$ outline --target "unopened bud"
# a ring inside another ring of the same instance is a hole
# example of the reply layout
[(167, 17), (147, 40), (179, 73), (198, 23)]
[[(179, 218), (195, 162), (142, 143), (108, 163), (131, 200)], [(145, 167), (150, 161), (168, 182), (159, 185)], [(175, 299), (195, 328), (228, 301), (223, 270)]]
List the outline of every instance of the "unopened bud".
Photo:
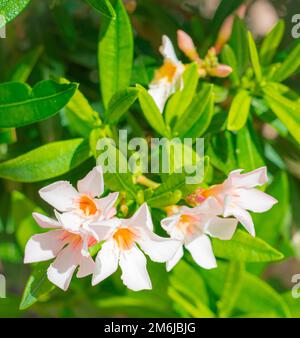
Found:
[(166, 211), (168, 217), (170, 217), (178, 213), (179, 211), (179, 206), (175, 205), (173, 205), (165, 207), (165, 211)]
[(178, 29), (177, 34), (178, 45), (180, 49), (189, 59), (193, 61), (197, 61), (199, 58), (197, 51), (192, 39), (188, 34), (181, 30), (179, 30)]
[(214, 77), (223, 78), (225, 78), (231, 74), (233, 70), (230, 66), (223, 64), (218, 64), (216, 67), (212, 68), (209, 70), (209, 74)]

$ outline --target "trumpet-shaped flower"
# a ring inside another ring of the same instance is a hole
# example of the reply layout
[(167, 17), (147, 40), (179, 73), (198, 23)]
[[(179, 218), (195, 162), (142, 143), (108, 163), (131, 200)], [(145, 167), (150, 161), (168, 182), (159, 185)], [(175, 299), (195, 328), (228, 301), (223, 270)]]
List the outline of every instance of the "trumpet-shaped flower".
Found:
[(98, 240), (105, 240), (103, 245), (96, 258), (96, 268), (93, 275), (92, 284), (95, 285), (99, 283), (115, 272), (120, 264), (122, 272), (121, 278), (126, 286), (135, 291), (152, 288), (151, 282), (146, 267), (146, 258), (143, 253), (144, 251), (154, 262), (165, 262), (171, 259), (178, 249), (180, 242), (176, 240), (161, 237), (153, 233), (153, 226), (151, 216), (147, 204), (143, 204), (135, 214), (130, 219), (113, 219), (92, 224), (91, 226), (98, 235)]
[(253, 237), (255, 234), (255, 230), (252, 218), (248, 211), (256, 212), (260, 213), (268, 210), (278, 201), (271, 196), (255, 188), (255, 187), (264, 185), (268, 180), (266, 166), (241, 175), (242, 170), (241, 169), (233, 171), (230, 173), (228, 178), (221, 184), (213, 186), (207, 189), (200, 188), (186, 199), (189, 204), (194, 206), (199, 205), (209, 197), (214, 197), (222, 208), (224, 217), (233, 216), (239, 220), (239, 221)]
[(88, 248), (96, 244), (97, 240), (89, 230), (78, 224), (77, 228), (73, 227), (72, 232), (59, 221), (50, 218), (41, 214), (35, 213), (32, 215), (36, 221), (42, 228), (53, 229), (47, 232), (35, 235), (28, 241), (25, 250), (25, 254), (24, 263), (32, 263), (50, 260), (55, 258), (54, 262), (50, 265), (47, 271), (48, 279), (54, 284), (66, 292), (71, 281), (73, 274), (78, 266), (77, 278), (81, 278), (87, 276), (94, 272), (95, 264), (88, 251)]
[(156, 103), (161, 113), (163, 112), (165, 104), (168, 98), (177, 90), (183, 87), (183, 82), (182, 75), (186, 67), (178, 60), (176, 55), (171, 41), (168, 37), (164, 35), (163, 40), (162, 46), (160, 47), (160, 51), (164, 58), (164, 62), (162, 66), (157, 70), (153, 79), (149, 86), (149, 93), (152, 97)]
[(43, 188), (39, 192), (42, 199), (43, 199), (57, 210), (63, 213), (62, 215), (58, 216), (65, 225), (66, 228), (78, 227), (78, 223), (80, 224), (85, 221), (90, 221), (94, 219), (104, 219), (113, 217), (116, 211), (115, 210), (114, 205), (118, 197), (118, 193), (112, 193), (103, 198), (95, 198), (98, 196), (102, 196), (104, 189), (103, 175), (101, 166), (97, 166), (85, 176), (82, 180), (78, 181), (77, 186), (78, 192), (68, 181), (59, 181)]
[(179, 207), (175, 214), (162, 220), (161, 225), (173, 239), (179, 240), (181, 244), (176, 253), (167, 263), (167, 270), (170, 271), (178, 262), (182, 257), (184, 253), (183, 248), (184, 247), (188, 250), (197, 264), (206, 269), (211, 269), (216, 267), (217, 265), (209, 236), (215, 237), (224, 240), (229, 240), (233, 235), (237, 226), (237, 220), (229, 218), (225, 219), (217, 216), (217, 214), (223, 212), (215, 198), (208, 198), (204, 203), (194, 208), (190, 208), (185, 206)]

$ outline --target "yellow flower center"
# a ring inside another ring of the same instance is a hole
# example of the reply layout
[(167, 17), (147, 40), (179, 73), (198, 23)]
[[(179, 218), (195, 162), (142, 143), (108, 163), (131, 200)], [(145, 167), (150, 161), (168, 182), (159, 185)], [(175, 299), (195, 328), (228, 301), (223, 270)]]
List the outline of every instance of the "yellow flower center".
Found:
[(167, 78), (168, 82), (172, 82), (175, 76), (177, 70), (177, 66), (171, 61), (169, 60), (165, 60), (163, 65), (156, 71), (155, 77), (155, 81), (158, 81), (164, 78)]
[(97, 207), (93, 199), (86, 195), (82, 195), (79, 201), (79, 208), (86, 216), (95, 215), (97, 211)]
[(195, 216), (191, 215), (181, 215), (180, 218), (179, 222), (177, 223), (177, 227), (186, 235), (191, 235), (195, 233), (196, 227), (195, 227), (197, 220)]
[(116, 242), (118, 246), (121, 250), (130, 250), (133, 246), (138, 237), (136, 232), (132, 229), (128, 228), (120, 228), (116, 230), (117, 231), (113, 234), (113, 238)]

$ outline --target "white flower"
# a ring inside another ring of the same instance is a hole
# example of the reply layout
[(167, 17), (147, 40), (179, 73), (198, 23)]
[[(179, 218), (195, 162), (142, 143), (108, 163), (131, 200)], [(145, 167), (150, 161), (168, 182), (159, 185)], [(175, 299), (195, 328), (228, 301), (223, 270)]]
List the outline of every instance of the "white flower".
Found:
[(268, 180), (266, 167), (262, 167), (260, 168), (245, 174), (241, 174), (242, 170), (240, 169), (231, 172), (226, 180), (221, 184), (216, 185), (206, 189), (199, 189), (188, 198), (189, 204), (200, 204), (209, 197), (214, 197), (218, 202), (223, 211), (222, 213), (224, 217), (233, 216), (239, 220), (239, 221), (252, 236), (255, 236), (255, 230), (252, 218), (250, 214), (247, 210), (260, 213), (265, 212), (271, 208), (278, 201), (271, 196), (255, 188), (255, 187), (264, 185)]
[(183, 248), (184, 247), (190, 252), (193, 258), (198, 265), (206, 269), (211, 269), (217, 266), (216, 261), (208, 235), (218, 238), (222, 240), (227, 240), (231, 239), (236, 229), (238, 222), (234, 219), (226, 219), (216, 216), (223, 211), (222, 210), (217, 202), (214, 198), (209, 198), (199, 206), (191, 208), (185, 206), (179, 207), (175, 215), (164, 219), (160, 222), (162, 226), (172, 238), (180, 241), (181, 245), (172, 259), (168, 260), (167, 265), (167, 270), (170, 271), (178, 262), (182, 257), (184, 253)]
[(165, 262), (172, 258), (181, 243), (176, 240), (163, 238), (153, 233), (153, 226), (151, 216), (147, 204), (143, 204), (131, 218), (127, 219), (113, 219), (92, 224), (91, 226), (98, 235), (98, 240), (106, 240), (96, 258), (96, 268), (93, 275), (92, 285), (96, 285), (115, 272), (119, 264), (122, 271), (122, 279), (124, 284), (129, 288), (135, 291), (152, 288), (151, 282), (146, 267), (146, 259), (140, 248), (155, 262)]
[(42, 228), (55, 229), (50, 231), (32, 236), (26, 245), (24, 263), (32, 263), (50, 260), (55, 258), (54, 262), (50, 265), (47, 271), (48, 279), (54, 284), (65, 291), (67, 290), (71, 281), (73, 275), (77, 267), (79, 267), (77, 274), (78, 279), (94, 273), (95, 264), (88, 251), (88, 248), (96, 244), (97, 240), (93, 236), (93, 234), (79, 225), (77, 228), (70, 231), (64, 227), (64, 225), (57, 221), (41, 214), (34, 213), (33, 217)]
[(77, 186), (78, 192), (68, 181), (59, 181), (43, 188), (39, 191), (40, 197), (63, 214), (56, 213), (58, 218), (59, 218), (66, 228), (72, 230), (73, 227), (77, 228), (79, 224), (97, 219), (105, 219), (113, 217), (116, 211), (114, 205), (118, 197), (119, 193), (112, 193), (105, 197), (100, 199), (95, 197), (103, 195), (104, 187), (103, 175), (101, 166), (97, 166), (85, 176), (82, 180), (78, 181)]
[(162, 66), (156, 71), (155, 76), (153, 80), (149, 86), (149, 93), (153, 98), (162, 114), (165, 104), (168, 98), (179, 89), (182, 89), (183, 85), (183, 81), (182, 76), (185, 69), (184, 65), (177, 58), (171, 41), (168, 37), (164, 35), (162, 40), (163, 40), (162, 46), (160, 47), (160, 51), (164, 58), (164, 62)]

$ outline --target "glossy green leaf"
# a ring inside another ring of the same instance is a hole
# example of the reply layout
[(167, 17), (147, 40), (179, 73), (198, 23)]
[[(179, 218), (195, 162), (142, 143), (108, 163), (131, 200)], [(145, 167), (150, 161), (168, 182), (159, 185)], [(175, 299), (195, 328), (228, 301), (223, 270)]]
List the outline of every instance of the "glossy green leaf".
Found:
[(21, 13), (30, 2), (30, 0), (20, 0), (16, 1), (12, 0), (0, 0), (0, 15), (3, 15), (5, 18), (5, 22), (7, 23), (11, 21)]
[(124, 90), (123, 90), (116, 93), (112, 98), (109, 103), (107, 110), (105, 114), (105, 122), (109, 123), (110, 124), (114, 124), (118, 123), (122, 116), (126, 113), (136, 100), (137, 99), (139, 94), (139, 90), (136, 88), (129, 88)]
[(224, 241), (217, 239), (212, 239), (213, 249), (216, 256), (217, 257), (234, 261), (247, 262), (268, 262), (280, 260), (283, 258), (282, 254), (265, 242), (257, 237), (253, 237), (244, 231), (238, 230), (235, 234), (232, 239), (228, 241)]
[(242, 20), (237, 16), (235, 16), (232, 30), (232, 34), (230, 39), (228, 43), (234, 52), (236, 57), (237, 63), (237, 74), (240, 76), (244, 73), (249, 63), (249, 51), (247, 33), (247, 28), (245, 22)]
[(166, 136), (167, 134), (166, 126), (161, 113), (158, 108), (155, 102), (148, 92), (147, 93), (146, 89), (139, 85), (137, 85), (137, 87), (139, 91), (139, 101), (143, 112), (146, 119), (152, 128), (157, 131), (160, 135)]
[(285, 80), (291, 76), (299, 69), (300, 65), (300, 60), (299, 56), (300, 52), (300, 44), (296, 44), (294, 48), (289, 53), (280, 67), (275, 73), (273, 77), (273, 81), (281, 82)]
[(240, 89), (236, 96), (234, 98), (231, 104), (231, 106), (229, 112), (227, 127), (228, 130), (235, 131), (242, 129), (245, 125), (247, 121), (250, 111), (251, 104), (252, 98), (250, 94), (247, 90), (241, 89)]
[(53, 284), (51, 284), (47, 277), (47, 270), (49, 266), (49, 262), (42, 262), (44, 263), (39, 263), (35, 266), (33, 271), (29, 278), (25, 287), (20, 305), (20, 310), (24, 310), (27, 309), (43, 297), (49, 293), (55, 288)]
[(264, 97), (267, 103), (271, 109), (275, 114), (278, 117), (298, 143), (300, 143), (300, 135), (299, 130), (300, 126), (299, 103), (292, 101), (277, 93), (271, 83), (263, 89), (264, 93)]
[(222, 49), (221, 56), (222, 62), (225, 64), (230, 66), (233, 70), (229, 77), (232, 79), (234, 85), (238, 85), (240, 81), (239, 77), (239, 73), (238, 64), (235, 54), (233, 50), (229, 45), (225, 45)]
[(196, 137), (201, 136), (208, 127), (212, 117), (213, 113), (213, 87), (214, 86), (210, 85), (194, 97), (194, 98), (190, 105), (182, 116), (177, 121), (174, 127), (173, 132), (174, 136), (189, 137)]
[(0, 84), (0, 127), (6, 128), (11, 127), (20, 127), (46, 119), (54, 115), (67, 104), (77, 89), (77, 84), (73, 83), (67, 84), (59, 84), (51, 80), (47, 80), (37, 83), (32, 89), (26, 84), (18, 82), (11, 82)]
[(250, 57), (251, 61), (254, 71), (257, 80), (259, 83), (262, 79), (262, 72), (258, 54), (257, 48), (251, 32), (248, 32), (248, 38)]
[(263, 152), (260, 145), (258, 141), (258, 136), (255, 132), (253, 128), (252, 121), (249, 121), (247, 125), (241, 130), (237, 133), (236, 138), (236, 154), (238, 163), (238, 167), (248, 171), (254, 170), (265, 165), (263, 157)]
[(184, 85), (183, 89), (178, 90), (170, 99), (167, 104), (164, 112), (166, 123), (170, 125), (174, 117), (175, 118), (179, 118), (185, 111), (192, 101), (197, 88), (199, 76), (198, 73), (198, 65), (194, 63), (189, 65), (185, 71), (183, 75), (183, 81)]
[(115, 19), (116, 15), (116, 13), (110, 1), (108, 0), (84, 0), (88, 3), (94, 8), (99, 11), (105, 16), (109, 18)]
[(126, 89), (129, 86), (132, 72), (133, 56), (133, 34), (129, 18), (121, 0), (114, 0), (114, 7), (116, 14), (116, 19), (114, 20), (104, 19), (102, 23), (98, 47), (98, 57), (100, 77), (100, 82), (103, 102), (105, 107), (107, 107), (112, 96), (118, 91)]
[(281, 40), (282, 40), (285, 28), (285, 22), (281, 19), (274, 27), (271, 31), (265, 38), (263, 41), (259, 54), (260, 54), (260, 58), (261, 64), (265, 66), (270, 64), (272, 61), (277, 49), (280, 44)]
[(44, 145), (16, 158), (7, 161), (0, 164), (0, 177), (11, 180), (21, 182), (36, 182), (56, 177), (68, 172), (86, 160), (90, 157), (89, 145), (82, 139), (73, 139), (71, 140), (55, 142)]

